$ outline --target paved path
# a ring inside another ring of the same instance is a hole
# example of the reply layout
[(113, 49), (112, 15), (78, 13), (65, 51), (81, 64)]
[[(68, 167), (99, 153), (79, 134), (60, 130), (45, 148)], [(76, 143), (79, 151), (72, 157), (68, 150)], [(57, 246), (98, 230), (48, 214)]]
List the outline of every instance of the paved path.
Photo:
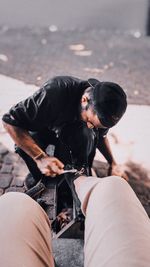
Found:
[(25, 177), (27, 173), (27, 169), (26, 167), (20, 158), (15, 154), (14, 153), (9, 151), (1, 142), (0, 145), (0, 195), (2, 195), (4, 193), (11, 191), (15, 191), (24, 192), (23, 182)]
[(106, 80), (118, 82), (126, 91), (128, 96), (128, 102), (131, 104), (145, 104), (150, 105), (150, 77), (149, 73), (150, 65), (150, 44), (149, 37), (140, 36), (133, 33), (124, 34), (108, 32), (97, 29), (92, 29), (86, 30), (78, 29), (78, 31), (63, 31), (51, 32), (47, 29), (36, 28), (30, 29), (6, 29), (0, 28), (0, 73), (28, 83), (40, 86), (47, 80), (56, 75), (67, 75), (76, 76), (85, 79), (92, 77), (99, 79), (102, 81)]

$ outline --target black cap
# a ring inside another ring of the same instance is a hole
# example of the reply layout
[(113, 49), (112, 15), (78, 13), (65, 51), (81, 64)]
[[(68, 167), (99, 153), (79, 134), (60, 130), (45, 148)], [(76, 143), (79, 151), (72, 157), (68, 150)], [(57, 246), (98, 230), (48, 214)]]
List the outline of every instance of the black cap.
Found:
[(127, 103), (127, 98), (125, 93), (121, 87), (117, 84), (112, 82), (101, 82), (95, 79), (89, 79), (88, 82), (89, 83), (92, 88), (93, 86), (94, 91), (93, 96), (94, 94), (95, 109), (97, 113), (98, 117), (103, 125), (104, 126), (109, 128), (115, 125), (121, 118), (125, 112), (126, 111)]

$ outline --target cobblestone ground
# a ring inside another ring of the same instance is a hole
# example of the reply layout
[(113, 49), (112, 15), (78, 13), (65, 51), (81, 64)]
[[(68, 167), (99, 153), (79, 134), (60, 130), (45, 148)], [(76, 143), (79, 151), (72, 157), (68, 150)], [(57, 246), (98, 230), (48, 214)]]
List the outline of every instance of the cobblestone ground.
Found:
[(12, 152), (8, 151), (8, 150), (4, 145), (0, 143), (0, 195), (10, 191), (17, 192), (25, 192), (25, 190), (23, 184), (24, 179), (28, 171), (25, 165), (18, 155)]

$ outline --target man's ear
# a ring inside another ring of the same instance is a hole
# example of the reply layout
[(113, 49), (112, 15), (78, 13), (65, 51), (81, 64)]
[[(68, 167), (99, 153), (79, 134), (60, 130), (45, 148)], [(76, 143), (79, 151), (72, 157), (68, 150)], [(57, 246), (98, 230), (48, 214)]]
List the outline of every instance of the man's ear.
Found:
[(89, 101), (88, 95), (87, 94), (83, 94), (85, 95), (82, 95), (81, 102), (83, 104), (87, 104)]

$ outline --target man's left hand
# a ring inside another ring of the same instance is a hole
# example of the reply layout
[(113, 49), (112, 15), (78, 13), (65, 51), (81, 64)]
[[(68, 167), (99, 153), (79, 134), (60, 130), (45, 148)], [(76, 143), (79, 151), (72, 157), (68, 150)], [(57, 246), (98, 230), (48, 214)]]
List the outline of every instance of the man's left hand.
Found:
[(112, 164), (110, 167), (109, 175), (119, 176), (123, 178), (127, 181), (129, 181), (129, 178), (125, 171), (125, 166), (120, 164)]

